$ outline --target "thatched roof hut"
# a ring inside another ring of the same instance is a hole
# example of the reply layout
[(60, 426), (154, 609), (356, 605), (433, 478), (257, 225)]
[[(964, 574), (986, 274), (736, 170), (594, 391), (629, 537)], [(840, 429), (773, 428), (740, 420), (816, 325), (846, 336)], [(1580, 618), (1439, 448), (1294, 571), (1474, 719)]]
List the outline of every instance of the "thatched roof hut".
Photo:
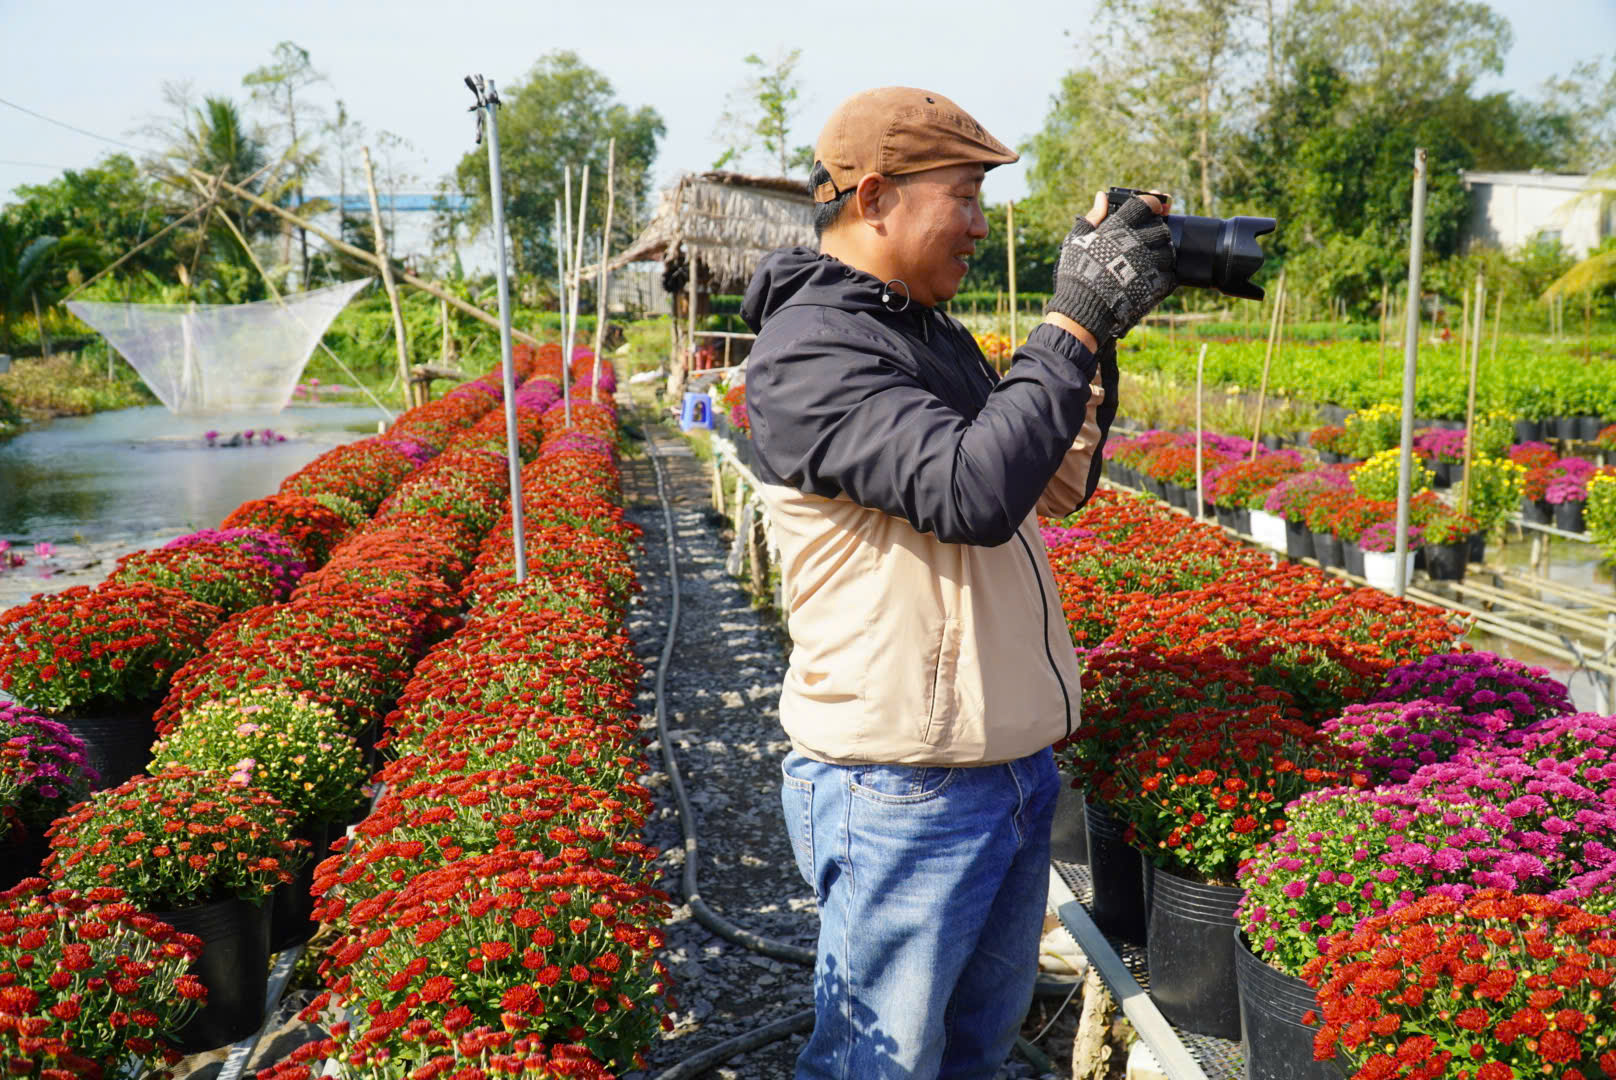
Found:
[(759, 177), (730, 172), (712, 171), (683, 176), (675, 186), (665, 190), (648, 226), (630, 247), (611, 261), (614, 267), (632, 262), (658, 260), (671, 270), (693, 256), (699, 293), (743, 291), (760, 259), (771, 250), (794, 245), (814, 246), (811, 193), (806, 182), (780, 177)]

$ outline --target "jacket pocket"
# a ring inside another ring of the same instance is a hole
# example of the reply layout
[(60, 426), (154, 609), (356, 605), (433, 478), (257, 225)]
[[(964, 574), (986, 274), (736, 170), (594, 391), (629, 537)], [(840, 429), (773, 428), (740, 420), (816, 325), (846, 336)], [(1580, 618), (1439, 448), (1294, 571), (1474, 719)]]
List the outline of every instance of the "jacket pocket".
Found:
[(959, 694), (957, 684), (961, 645), (961, 625), (958, 619), (945, 619), (941, 630), (923, 740), (927, 745), (935, 745), (948, 736), (958, 715)]

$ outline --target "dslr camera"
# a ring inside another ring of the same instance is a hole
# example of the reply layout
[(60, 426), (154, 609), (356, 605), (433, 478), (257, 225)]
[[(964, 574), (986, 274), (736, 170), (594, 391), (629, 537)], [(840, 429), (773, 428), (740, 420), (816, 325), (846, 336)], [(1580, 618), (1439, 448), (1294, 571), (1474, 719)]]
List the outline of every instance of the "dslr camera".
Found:
[[(1167, 213), (1165, 217), (1176, 256), (1176, 274), (1179, 284), (1217, 289), (1228, 296), (1261, 301), (1265, 291), (1250, 281), (1250, 277), (1262, 267), (1265, 257), (1255, 238), (1273, 232), (1277, 224), (1273, 218), (1240, 216), (1224, 219)], [(1111, 187), (1107, 193), (1109, 211), (1114, 212), (1130, 197), (1147, 194), (1160, 197), (1162, 193), (1122, 187)]]

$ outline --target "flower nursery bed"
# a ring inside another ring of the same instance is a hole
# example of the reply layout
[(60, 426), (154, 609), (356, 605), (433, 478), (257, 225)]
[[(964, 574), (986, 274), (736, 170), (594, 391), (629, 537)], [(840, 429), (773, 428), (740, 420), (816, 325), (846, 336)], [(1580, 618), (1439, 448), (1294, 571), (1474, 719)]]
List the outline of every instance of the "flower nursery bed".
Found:
[(1108, 934), (1144, 944), (1150, 992), (1166, 1019), (1194, 1035), (1246, 1040), (1249, 1075), (1508, 1077), (1544, 1071), (1609, 1077), (1616, 1066), (1605, 1040), (1616, 1024), (1604, 991), (1616, 970), (1616, 765), (1616, 717), (1574, 713), (1566, 688), (1542, 670), (1467, 648), (1449, 613), (1344, 584), (1308, 566), (1277, 564), (1223, 532), (1137, 498), (1101, 492), (1082, 512), (1043, 530), (1075, 643), (1086, 660), (1083, 721), (1057, 752), (1074, 785), (1087, 791), (1092, 918)]
[[(391, 760), (377, 776), (384, 794), (351, 843), (339, 839), (315, 876), (316, 914), (341, 934), (321, 965), (330, 989), (308, 1016), (342, 1005), (349, 1020), (277, 1072), (310, 1076), (324, 1057), (340, 1058), (351, 1075), (391, 1077), (451, 1056), (480, 1061), (511, 1050), (556, 1061), (567, 1075), (607, 1075), (639, 1053), (658, 1024), (662, 983), (651, 962), (662, 904), (639, 870), (654, 853), (635, 838), (644, 803), (636, 741), (620, 721), (637, 672), (622, 648), (621, 611), (633, 586), (632, 535), (617, 507), (613, 409), (577, 400), (564, 423), (559, 349), (517, 357), (527, 381), (517, 395), (527, 502), (527, 583), (514, 583), (498, 383), (493, 373), (403, 417), (384, 438), (337, 449), (286, 482), (280, 495), (244, 505), (217, 530), (128, 560), (102, 588), (8, 612), (0, 628), (0, 677), (19, 700), (62, 716), (67, 729), (29, 713), (5, 717), (38, 732), (7, 764), (9, 840), (26, 843), (93, 780), (71, 726), (119, 708), (126, 727), (154, 714), (163, 740), (133, 766), (149, 771), (66, 812), (49, 831), (51, 893), (42, 879), (8, 893), (4, 903), (65, 926), (116, 921), (194, 971), (199, 940), (150, 917), (196, 899), (229, 901), (262, 915), (305, 908), (289, 932), (309, 932), (309, 882), (293, 876), (355, 805), (366, 772), (361, 762), (383, 716)], [(114, 998), (87, 997), (74, 975), (23, 995), (0, 990), (0, 1056), (20, 1054), (47, 1075), (99, 1075), (126, 1058), (160, 1061), (243, 1033), (215, 1023), (222, 1000), (262, 979), (269, 919), (240, 933), (229, 987), (169, 975), (145, 979), (135, 1022), (103, 1020)], [(43, 971), (86, 971), (76, 953), (58, 955), (15, 925), (0, 941), (0, 984), (16, 985), (18, 947), (53, 960)], [(435, 950), (474, 950), (458, 988), (422, 966)], [(468, 665), (509, 692), (467, 691)], [(401, 960), (378, 937), (377, 916), (400, 933)], [(430, 916), (453, 901), (470, 905), (448, 924)], [(520, 878), (531, 901), (512, 906)], [(90, 968), (113, 962), (91, 948)]]

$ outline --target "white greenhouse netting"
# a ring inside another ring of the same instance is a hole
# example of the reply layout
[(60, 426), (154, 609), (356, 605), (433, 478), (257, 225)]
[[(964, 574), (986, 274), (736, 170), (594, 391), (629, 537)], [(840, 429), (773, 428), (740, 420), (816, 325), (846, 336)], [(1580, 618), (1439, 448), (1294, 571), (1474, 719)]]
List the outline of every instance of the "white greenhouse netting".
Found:
[(279, 409), (286, 405), (314, 349), (338, 312), (373, 279), (365, 278), (272, 300), (238, 305), (165, 305), (71, 301), (68, 309), (100, 333), (128, 361), (163, 404), (176, 413)]

